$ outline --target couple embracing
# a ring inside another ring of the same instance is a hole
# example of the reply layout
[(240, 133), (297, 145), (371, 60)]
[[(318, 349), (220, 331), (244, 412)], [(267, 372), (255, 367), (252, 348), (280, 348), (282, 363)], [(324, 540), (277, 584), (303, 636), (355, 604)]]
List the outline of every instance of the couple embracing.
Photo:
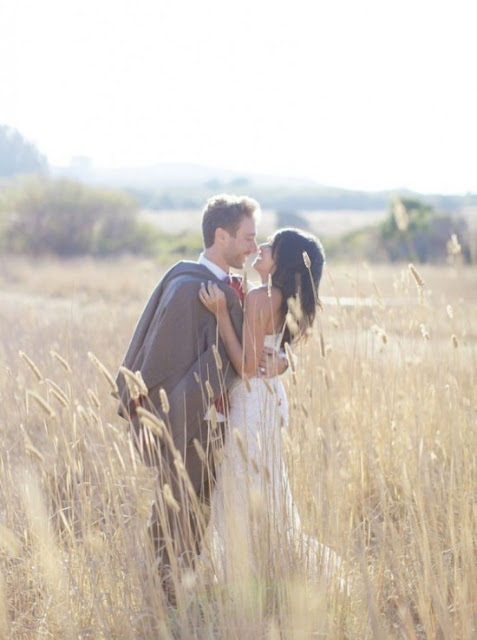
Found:
[[(257, 535), (266, 524), (271, 534), (270, 543), (280, 545), (282, 540), (310, 548), (314, 561), (323, 556), (323, 546), (301, 533), (298, 515), (294, 506), (282, 453), (282, 433), (288, 422), (287, 398), (279, 376), (288, 368), (284, 346), (305, 337), (314, 320), (318, 301), (318, 288), (324, 264), (324, 252), (317, 238), (295, 229), (279, 229), (268, 242), (256, 246), (258, 203), (250, 198), (218, 194), (207, 202), (202, 219), (204, 250), (197, 262), (180, 261), (167, 272), (152, 294), (138, 322), (117, 379), (121, 402), (121, 414), (132, 423), (135, 442), (144, 460), (158, 469), (158, 490), (166, 500), (157, 500), (151, 518), (150, 531), (161, 571), (180, 562), (182, 566), (193, 566), (199, 558), (210, 564), (216, 576), (225, 574), (234, 556), (232, 541), (237, 539), (250, 557), (249, 569), (253, 571)], [(242, 269), (247, 258), (255, 253), (254, 267), (262, 284), (245, 292), (241, 279), (230, 270)], [(294, 307), (293, 322), (286, 322), (290, 303)], [(128, 381), (140, 372), (138, 386)], [(151, 421), (151, 413), (163, 422)]]

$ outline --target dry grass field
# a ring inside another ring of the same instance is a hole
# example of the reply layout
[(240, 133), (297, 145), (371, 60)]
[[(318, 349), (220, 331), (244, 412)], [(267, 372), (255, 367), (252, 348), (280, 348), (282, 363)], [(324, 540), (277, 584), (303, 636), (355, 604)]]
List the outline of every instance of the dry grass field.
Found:
[(339, 590), (337, 580), (309, 580), (299, 561), (280, 567), (267, 564), (260, 577), (243, 581), (238, 573), (216, 583), (190, 572), (175, 575), (177, 604), (171, 607), (164, 596), (147, 542), (147, 520), (155, 489), (153, 472), (141, 463), (134, 452), (125, 423), (118, 418), (105, 371), (115, 373), (144, 302), (160, 274), (153, 262), (127, 259), (116, 262), (35, 262), (2, 258), (0, 265), (0, 448), (0, 638), (19, 639), (253, 638), (274, 639), (417, 639), (468, 640), (477, 636), (477, 267), (417, 267), (424, 284), (421, 288), (406, 265), (329, 267), (320, 290), (325, 303), (315, 333), (304, 346), (297, 346), (298, 369), (285, 375), (291, 411), (287, 450), (294, 495), (307, 531), (341, 555), (349, 590)]

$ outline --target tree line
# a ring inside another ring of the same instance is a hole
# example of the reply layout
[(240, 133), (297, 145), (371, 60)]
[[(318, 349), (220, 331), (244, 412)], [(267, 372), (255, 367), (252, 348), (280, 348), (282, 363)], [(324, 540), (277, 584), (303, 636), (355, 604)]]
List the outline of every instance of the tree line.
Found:
[[(154, 209), (201, 209), (207, 198), (220, 191), (240, 190), (257, 199), (262, 207), (276, 210), (277, 226), (307, 226), (301, 211), (317, 209), (388, 209), (387, 219), (379, 225), (346, 234), (338, 239), (325, 239), (329, 257), (336, 259), (358, 259), (393, 261), (436, 262), (451, 258), (469, 262), (476, 259), (475, 242), (464, 219), (448, 212), (458, 204), (453, 197), (442, 196), (441, 208), (434, 202), (419, 200), (408, 194), (368, 193), (323, 188), (317, 201), (317, 191), (311, 187), (298, 191), (281, 187), (255, 187), (243, 179), (231, 185), (214, 181), (199, 187), (177, 187), (152, 198), (147, 193), (93, 187), (71, 179), (50, 177), (45, 157), (16, 131), (0, 125), (0, 249), (4, 252), (38, 255), (50, 254), (64, 257), (82, 255), (108, 256), (126, 252), (167, 257), (188, 257), (197, 253), (201, 246), (199, 233), (182, 234), (174, 238), (141, 219), (140, 210), (145, 204)], [(467, 204), (477, 204), (477, 196), (469, 196)]]
[(50, 254), (65, 257), (84, 255), (106, 256), (125, 252), (154, 255), (158, 238), (155, 228), (140, 221), (137, 202), (129, 194), (119, 191), (93, 188), (71, 180), (32, 175), (19, 177), (3, 184), (0, 190), (0, 247), (5, 252), (38, 255)]
[[(23, 176), (4, 183), (0, 190), (0, 247), (3, 252), (68, 257), (81, 255), (108, 256), (124, 253), (144, 254), (167, 258), (195, 256), (201, 247), (200, 236), (196, 231), (174, 237), (161, 231), (152, 223), (142, 220), (137, 201), (129, 194), (121, 191), (95, 188), (65, 178), (55, 179), (43, 176)], [(432, 206), (418, 200), (395, 195), (388, 208), (388, 216), (380, 224), (348, 233), (337, 239), (322, 238), (327, 248), (328, 257), (336, 260), (363, 259), (382, 261), (442, 262), (452, 255), (467, 263), (475, 259), (469, 230), (464, 219), (436, 210)], [(276, 226), (295, 226), (306, 228), (308, 222), (299, 211), (276, 211)], [(453, 237), (455, 242), (449, 249)]]
[[(227, 182), (209, 181), (201, 185), (165, 185), (157, 189), (148, 189), (128, 188), (143, 208), (155, 210), (172, 210), (200, 209), (208, 198), (217, 193), (246, 193), (260, 202), (262, 208), (273, 210), (293, 210), (297, 211), (330, 210), (382, 211), (386, 210), (393, 195), (394, 191), (367, 192), (330, 187), (310, 186), (298, 186), (262, 185), (243, 179)], [(431, 195), (417, 196), (440, 211), (451, 213), (472, 206), (477, 206), (477, 194), (457, 195)], [(403, 197), (412, 198), (416, 197), (411, 191), (402, 190)]]
[(345, 234), (338, 239), (329, 239), (327, 243), (327, 253), (330, 258), (344, 260), (363, 258), (373, 262), (399, 262), (436, 263), (448, 262), (455, 263), (475, 263), (477, 259), (477, 238), (472, 234), (467, 222), (463, 217), (436, 210), (434, 206), (416, 199), (394, 194), (389, 204), (387, 217), (380, 223), (372, 227), (355, 230)]

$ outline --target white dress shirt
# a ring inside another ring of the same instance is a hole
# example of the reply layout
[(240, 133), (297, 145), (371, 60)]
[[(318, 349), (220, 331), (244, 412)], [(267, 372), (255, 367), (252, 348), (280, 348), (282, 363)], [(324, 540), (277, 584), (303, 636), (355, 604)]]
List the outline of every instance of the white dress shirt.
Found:
[(204, 253), (201, 253), (198, 259), (198, 263), (204, 266), (210, 270), (219, 280), (224, 280), (229, 274), (220, 267), (205, 257)]

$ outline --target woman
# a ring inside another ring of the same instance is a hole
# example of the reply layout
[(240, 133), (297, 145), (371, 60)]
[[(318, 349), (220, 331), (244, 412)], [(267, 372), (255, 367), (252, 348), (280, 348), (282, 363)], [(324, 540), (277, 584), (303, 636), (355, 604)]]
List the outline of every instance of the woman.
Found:
[[(280, 336), (281, 345), (303, 337), (315, 318), (317, 303), (317, 294), (324, 262), (324, 253), (319, 241), (311, 235), (295, 229), (285, 229), (277, 231), (271, 241), (260, 245), (258, 254), (253, 264), (254, 269), (259, 273), (262, 283), (260, 287), (251, 290), (245, 298), (243, 348), (232, 327), (224, 296), (217, 285), (203, 283), (199, 296), (204, 305), (217, 316), (220, 334), (232, 363), (237, 372), (250, 378), (255, 377), (259, 371), (259, 361), (265, 343), (271, 340), (265, 336)], [(293, 299), (292, 309), (297, 311), (293, 322), (285, 323), (290, 299)]]
[(265, 346), (275, 353), (286, 345), (305, 338), (314, 321), (318, 302), (318, 289), (325, 259), (321, 243), (311, 235), (295, 229), (282, 229), (275, 233), (270, 242), (261, 245), (253, 266), (260, 276), (262, 284), (247, 293), (244, 303), (244, 319), (242, 343), (238, 339), (231, 322), (223, 292), (213, 283), (203, 284), (199, 294), (201, 301), (217, 318), (219, 332), (234, 368), (241, 376), (229, 393), (229, 417), (228, 434), (216, 489), (213, 496), (209, 554), (213, 558), (215, 575), (228, 573), (236, 579), (238, 571), (243, 580), (255, 578), (265, 570), (276, 570), (278, 558), (290, 560), (289, 552), (299, 550), (306, 558), (313, 571), (322, 574), (321, 567), (329, 570), (332, 552), (317, 541), (302, 533), (297, 512), (293, 504), (288, 477), (282, 454), (282, 430), (287, 427), (288, 419), (287, 397), (279, 377), (265, 378), (260, 375), (260, 358)]

